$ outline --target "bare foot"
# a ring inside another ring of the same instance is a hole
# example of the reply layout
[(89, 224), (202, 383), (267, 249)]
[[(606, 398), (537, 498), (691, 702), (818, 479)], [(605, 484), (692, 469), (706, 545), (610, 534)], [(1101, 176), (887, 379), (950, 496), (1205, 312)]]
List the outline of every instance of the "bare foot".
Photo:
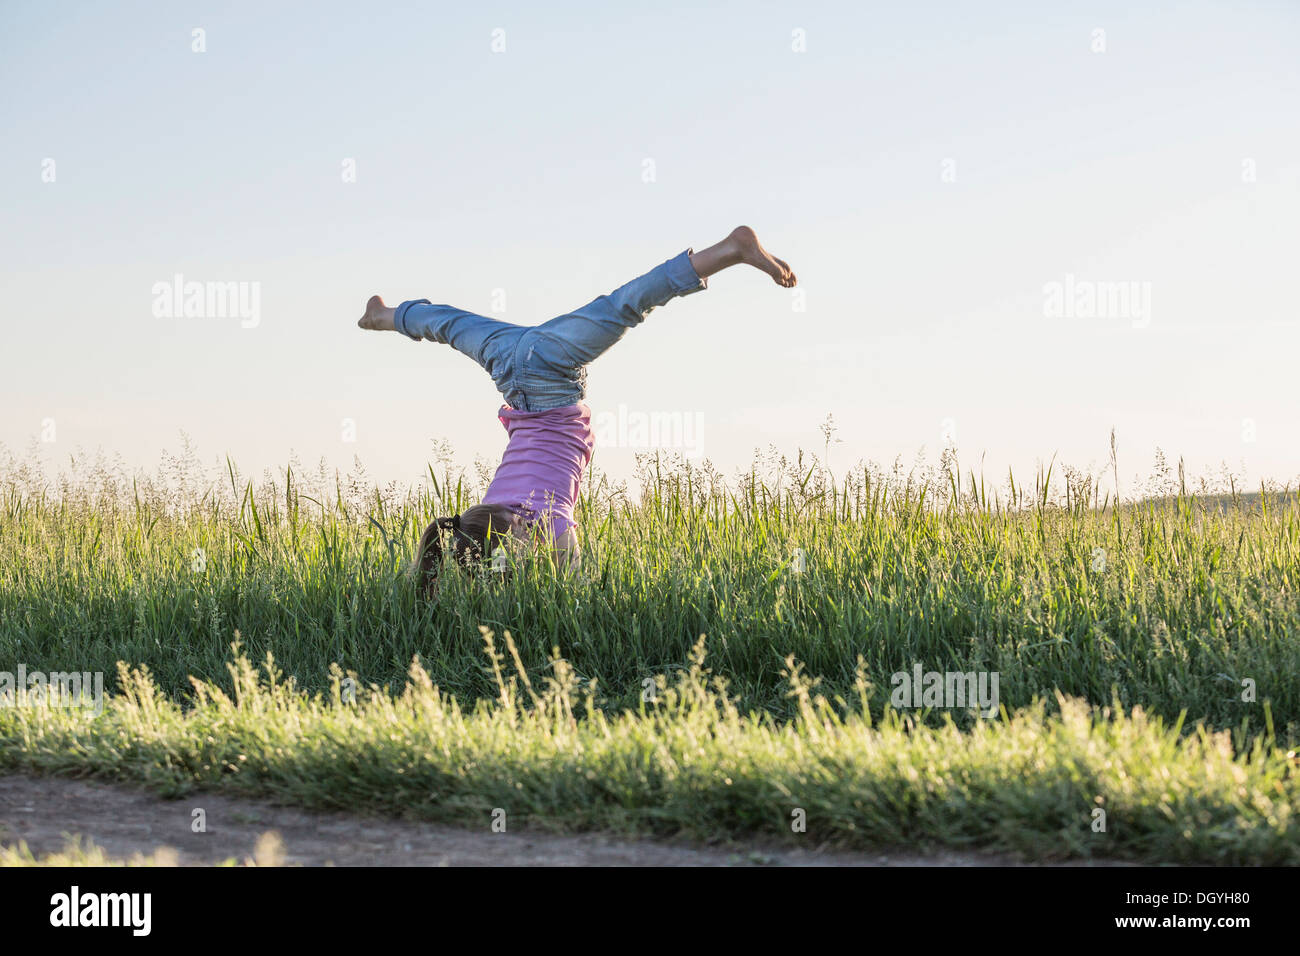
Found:
[(769, 274), (777, 284), (787, 288), (794, 287), (797, 283), (797, 278), (787, 263), (773, 256), (762, 247), (753, 229), (747, 226), (740, 226), (733, 230), (726, 240), (740, 260)]
[(386, 306), (379, 295), (375, 295), (368, 300), (365, 313), (358, 322), (358, 326), (363, 329), (372, 330), (391, 331), (395, 330), (395, 310)]

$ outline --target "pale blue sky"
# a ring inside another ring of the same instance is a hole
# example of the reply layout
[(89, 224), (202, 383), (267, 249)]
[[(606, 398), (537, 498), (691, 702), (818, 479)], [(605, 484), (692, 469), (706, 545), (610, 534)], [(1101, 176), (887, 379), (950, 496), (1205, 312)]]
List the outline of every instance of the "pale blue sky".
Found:
[[(745, 221), (800, 274), (807, 311), (759, 274), (731, 270), (707, 291), (658, 311), (592, 368), (588, 401), (594, 409), (699, 416), (702, 453), (728, 472), (761, 447), (821, 449), (820, 423), (832, 412), (840, 429), (831, 464), (938, 453), (945, 420), (952, 420), (962, 461), (996, 478), (1053, 456), (1075, 465), (1104, 462), (1111, 425), (1130, 470), (1146, 470), (1157, 445), (1198, 473), (1223, 461), (1284, 482), (1300, 476), (1295, 284), (1300, 216), (1300, 9), (1291, 3), (546, 4), (154, 3), (88, 5), (5, 2), (0, 9), (0, 291), (3, 301), (0, 443), (20, 451), (53, 419), (51, 459), (98, 446), (150, 467), (184, 429), (208, 460), (229, 454), (247, 471), (322, 455), (346, 468), (357, 454), (377, 478), (418, 481), (434, 439), (495, 461), (504, 445), (495, 390), (483, 371), (446, 348), (354, 328), (366, 297), (428, 298), (488, 314), (496, 288), (506, 291), (506, 320), (529, 325), (583, 303), (691, 245), (702, 247)], [(179, 272), (189, 280), (260, 282), (260, 320), (155, 318), (152, 287)], [(1147, 319), (1046, 317), (1044, 285), (1076, 281), (1147, 283)], [(598, 465), (628, 475), (635, 449), (600, 448)], [(206, 30), (206, 53), (192, 53), (192, 29)], [(806, 53), (791, 50), (795, 29), (806, 31)], [(343, 442), (343, 419), (355, 421), (356, 442)], [(342, 181), (347, 158), (356, 160), (356, 183)]]

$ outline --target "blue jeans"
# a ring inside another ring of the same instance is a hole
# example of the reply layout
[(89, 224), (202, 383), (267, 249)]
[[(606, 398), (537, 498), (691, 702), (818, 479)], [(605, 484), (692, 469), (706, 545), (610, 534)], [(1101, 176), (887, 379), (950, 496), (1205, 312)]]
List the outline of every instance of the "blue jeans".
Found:
[(678, 296), (694, 293), (708, 287), (689, 261), (690, 248), (638, 278), (576, 310), (536, 326), (520, 326), (423, 300), (404, 301), (396, 310), (395, 328), (415, 340), (425, 339), (449, 345), (478, 362), (487, 371), (510, 407), (524, 411), (541, 411), (580, 403), (585, 397), (588, 364), (602, 354), (651, 311)]

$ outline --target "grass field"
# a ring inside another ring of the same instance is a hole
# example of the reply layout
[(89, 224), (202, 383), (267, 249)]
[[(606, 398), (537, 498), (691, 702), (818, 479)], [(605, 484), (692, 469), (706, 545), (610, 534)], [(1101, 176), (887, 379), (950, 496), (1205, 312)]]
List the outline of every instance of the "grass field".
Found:
[[(1145, 859), (1296, 862), (1296, 769), (1285, 753), (1300, 737), (1300, 605), (1300, 503), (1291, 492), (1217, 498), (1185, 492), (1116, 507), (1093, 478), (1040, 476), (1032, 488), (1008, 480), (995, 492), (952, 468), (913, 475), (863, 468), (834, 483), (815, 461), (795, 459), (726, 482), (706, 469), (648, 464), (633, 491), (595, 481), (582, 502), (584, 567), (563, 575), (543, 561), (524, 562), (503, 581), (490, 570), (449, 577), (438, 606), (420, 605), (404, 575), (411, 545), (427, 520), (470, 504), (468, 481), (432, 471), (425, 490), (372, 489), (362, 476), (310, 483), (292, 470), (277, 481), (196, 480), (185, 471), (135, 483), (103, 467), (57, 486), (9, 463), (0, 518), (0, 670), (105, 671), (118, 695), (99, 718), (51, 708), (0, 708), (2, 765), (145, 781), (173, 792), (196, 786), (228, 787), (304, 804), (468, 822), (498, 807), (543, 827), (687, 834), (712, 839), (790, 832), (790, 813), (803, 807), (822, 840), (860, 846), (918, 841), (1013, 850), (1035, 857), (1104, 854)], [(998, 673), (1001, 716), (982, 720), (969, 707), (898, 710), (890, 705), (895, 673), (923, 671)], [(272, 653), (278, 679), (259, 686), (246, 663)], [(351, 675), (361, 690), (356, 705), (338, 699)], [(1113, 822), (1103, 833), (1091, 829), (1097, 807)], [(117, 685), (118, 661), (143, 670)], [(485, 652), (482, 627), (498, 634), (495, 655)]]

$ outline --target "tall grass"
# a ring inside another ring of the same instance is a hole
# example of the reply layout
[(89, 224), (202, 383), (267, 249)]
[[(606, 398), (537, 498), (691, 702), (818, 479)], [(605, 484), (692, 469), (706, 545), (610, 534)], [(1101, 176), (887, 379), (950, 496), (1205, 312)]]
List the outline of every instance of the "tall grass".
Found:
[(791, 664), (783, 675), (794, 713), (788, 722), (741, 711), (705, 666), (702, 643), (696, 646), (686, 672), (657, 681), (654, 701), (608, 716), (562, 658), (537, 682), (515, 664), (520, 653), (505, 634), (504, 650), (488, 632), (487, 656), (496, 692), (468, 708), (440, 691), (417, 664), (400, 694), (364, 690), (350, 703), (337, 668), (325, 694), (304, 696), (269, 659), (261, 674), (241, 655), (230, 664), (230, 691), (199, 681), (192, 707), (175, 704), (142, 670), (121, 670), (122, 693), (94, 720), (73, 709), (38, 707), (0, 709), (0, 768), (138, 781), (171, 796), (207, 789), (263, 797), (300, 806), (441, 821), (488, 832), (494, 826), (685, 836), (714, 841), (760, 836), (815, 847), (978, 847), (1042, 859), (1100, 856), (1174, 862), (1300, 863), (1299, 778), (1294, 764), (1267, 739), (1236, 755), (1226, 733), (1191, 732), (1143, 714), (1091, 709), (1085, 702), (1061, 699), (1053, 716), (1041, 705), (960, 732), (953, 724), (920, 728), (891, 710), (873, 720), (865, 675), (858, 674), (849, 700), (829, 701)]
[[(270, 652), (305, 691), (325, 690), (335, 663), (369, 683), (400, 687), (414, 657), (436, 683), (466, 703), (497, 693), (479, 646), (479, 625), (513, 632), (524, 669), (537, 680), (547, 674), (554, 649), (611, 710), (638, 705), (648, 681), (683, 670), (703, 633), (715, 672), (726, 677), (740, 709), (789, 719), (797, 713), (780, 674), (787, 655), (801, 661), (827, 695), (851, 698), (859, 662), (879, 718), (897, 671), (998, 671), (1002, 704), (1013, 710), (1060, 695), (1110, 705), (1234, 731), (1241, 747), (1263, 732), (1267, 701), (1283, 743), (1300, 738), (1300, 596), (1300, 503), (1293, 492), (1266, 492), (1244, 505), (1233, 489), (1226, 498), (1191, 494), (1179, 483), (1161, 500), (1114, 502), (1092, 478), (1053, 482), (1050, 472), (1023, 488), (1011, 477), (996, 492), (950, 466), (921, 475), (862, 467), (833, 482), (818, 461), (799, 457), (724, 480), (710, 469), (648, 461), (634, 490), (594, 480), (581, 501), (583, 565), (576, 573), (559, 573), (543, 558), (521, 563), (505, 581), (488, 570), (449, 575), (437, 606), (420, 604), (403, 573), (423, 524), (472, 503), (475, 481), (434, 468), (422, 489), (374, 488), (359, 470), (346, 478), (296, 469), (255, 483), (235, 471), (197, 478), (180, 462), (171, 481), (130, 476), (109, 466), (57, 483), (11, 461), (0, 477), (0, 668), (114, 672), (118, 660), (147, 667), (163, 693), (187, 698), (192, 675), (230, 689), (226, 653), (236, 628), (254, 657)], [(920, 715), (937, 727), (943, 714)]]

